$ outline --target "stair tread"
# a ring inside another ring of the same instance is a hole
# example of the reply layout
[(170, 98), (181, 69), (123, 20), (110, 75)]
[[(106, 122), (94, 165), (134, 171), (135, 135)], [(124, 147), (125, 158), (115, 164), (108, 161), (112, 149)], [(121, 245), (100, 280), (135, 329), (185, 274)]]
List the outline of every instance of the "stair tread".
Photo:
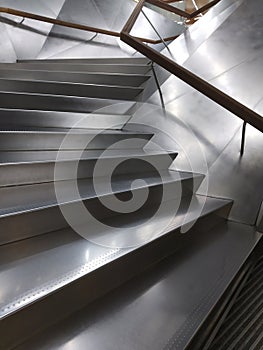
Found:
[(126, 113), (119, 114), (119, 113), (96, 113), (71, 112), (40, 110), (20, 109), (0, 108), (0, 128), (3, 130), (48, 130), (52, 131), (61, 130), (61, 131), (74, 128), (85, 129), (92, 129), (119, 130), (125, 125), (132, 116)]
[[(96, 66), (100, 67), (107, 66), (115, 66), (119, 67), (120, 65), (109, 62), (107, 63), (95, 63), (97, 62), (87, 64), (81, 63), (79, 63), (75, 61), (71, 62), (67, 62), (67, 60), (58, 63), (54, 62), (43, 61), (39, 60), (40, 61), (31, 62), (27, 62), (7, 63), (0, 63), (0, 70), (2, 66), (3, 67), (24, 67), (28, 66), (26, 64), (30, 66), (39, 66), (41, 63), (41, 66), (50, 66), (50, 63), (58, 67), (60, 63), (66, 64), (78, 67), (85, 66)], [(121, 66), (131, 67), (135, 67), (133, 63), (125, 62), (127, 63), (121, 64)], [(139, 64), (135, 66), (138, 67), (148, 67), (148, 64)]]
[(100, 84), (96, 84), (69, 82), (56, 81), (56, 82), (41, 80), (31, 80), (8, 79), (0, 78), (0, 92), (18, 92), (43, 95), (64, 96), (78, 97), (107, 98), (118, 100), (121, 99), (133, 100), (134, 99), (143, 92), (143, 87), (137, 86), (131, 86), (115, 85), (111, 83), (106, 85)]
[(60, 111), (46, 110), (42, 110), (22, 109), (2, 108), (0, 108), (0, 113), (28, 113), (32, 114), (33, 113), (42, 114), (46, 114), (53, 113), (57, 115), (69, 115), (69, 116), (73, 115), (86, 117), (84, 116), (92, 116), (100, 118), (101, 117), (117, 117), (115, 116), (122, 117), (130, 117), (133, 115), (129, 114), (122, 114), (104, 113), (100, 113), (92, 112), (94, 113), (76, 112), (68, 112)]
[(107, 111), (118, 110), (118, 113), (127, 113), (127, 111), (135, 105), (135, 102), (127, 99), (117, 99), (107, 98), (71, 96), (61, 95), (21, 92), (0, 91), (1, 107), (15, 110), (20, 109), (18, 110), (24, 109), (33, 110), (50, 111), (50, 107), (52, 106), (52, 111), (56, 111), (70, 113), (86, 113)]
[(68, 72), (65, 70), (60, 71), (36, 70), (29, 70), (25, 69), (17, 70), (8, 69), (2, 70), (0, 68), (0, 79), (7, 79), (8, 81), (39, 82), (53, 83), (78, 84), (105, 86), (139, 87), (152, 77), (150, 74), (127, 74), (123, 73), (119, 74), (115, 73), (104, 73), (84, 72), (80, 73), (76, 72)]
[[(140, 131), (139, 132), (126, 130), (116, 130), (108, 129), (110, 130), (92, 129), (79, 130), (73, 129), (68, 129), (70, 130), (70, 134), (83, 135), (92, 135), (97, 134), (106, 135), (110, 134), (111, 135), (146, 135), (153, 136), (154, 134), (148, 132)], [(57, 131), (49, 130), (45, 131), (45, 127), (40, 130), (0, 130), (0, 135), (9, 135), (7, 134), (13, 135), (11, 134), (18, 135), (25, 135), (23, 134), (36, 135), (67, 135), (69, 131), (65, 130)]]
[(4, 152), (13, 151), (19, 152), (24, 151), (38, 151), (39, 153), (43, 151), (60, 151), (93, 149), (102, 150), (118, 148), (137, 149), (142, 149), (155, 134), (144, 132), (131, 132), (127, 131), (110, 129), (111, 130), (95, 129), (72, 129), (60, 131), (50, 130), (42, 130), (29, 130), (25, 131), (19, 130), (0, 130), (0, 151)]
[[(47, 295), (98, 268), (138, 248), (106, 248), (95, 244), (82, 238), (70, 229), (65, 229), (59, 231), (32, 238), (22, 241), (5, 245), (0, 247), (0, 281), (2, 288), (0, 312), (0, 318), (4, 317)], [(196, 195), (195, 202), (191, 207), (191, 214), (188, 213), (188, 204), (186, 208), (180, 207), (178, 215), (172, 217), (172, 221), (169, 227), (153, 238), (161, 237), (167, 233), (180, 227), (184, 221), (190, 222), (200, 217), (200, 207), (202, 217), (229, 204), (231, 201), (227, 200), (203, 197)], [(135, 235), (142, 235), (147, 234), (147, 222), (142, 227), (138, 228), (134, 227), (134, 222), (127, 223), (126, 221), (122, 229), (124, 237), (128, 226), (132, 225)], [(151, 221), (151, 228), (152, 232), (156, 232), (155, 227), (158, 228), (162, 219), (168, 215), (166, 210), (163, 216)], [(109, 224), (119, 221), (117, 216), (109, 219)], [(173, 200), (166, 205), (174, 209)], [(116, 228), (111, 228), (109, 233), (114, 234)], [(148, 214), (146, 209), (146, 212), (142, 212), (141, 218)], [(106, 232), (100, 232), (103, 237)], [(20, 287), (14, 289), (14, 284)]]
[(63, 71), (64, 70), (78, 72), (93, 72), (98, 73), (102, 72), (117, 73), (124, 73), (133, 74), (131, 73), (140, 74), (146, 74), (151, 70), (151, 66), (147, 64), (136, 64), (130, 63), (122, 64), (118, 64), (106, 63), (108, 64), (100, 63), (94, 63), (86, 64), (74, 62), (69, 63), (65, 62), (56, 62), (52, 63), (44, 62), (30, 62), (26, 63), (22, 62), (23, 63), (0, 63), (0, 69), (10, 69), (17, 70), (21, 69), (34, 70), (42, 69), (43, 70)]
[[(76, 88), (77, 86), (82, 87), (84, 87), (89, 88), (87, 87), (96, 88), (101, 88), (105, 89), (106, 88), (111, 89), (130, 90), (139, 91), (143, 91), (143, 88), (139, 86), (132, 86), (112, 85), (108, 84), (108, 85), (99, 84), (91, 83), (68, 82), (60, 81), (51, 81), (41, 80), (27, 79), (27, 80), (16, 78), (13, 79), (3, 78), (0, 77), (0, 83), (3, 82), (7, 83), (10, 82), (15, 82), (19, 84), (20, 83), (21, 84), (30, 83), (30, 86), (34, 85), (38, 85), (49, 86), (47, 85), (53, 86), (64, 87), (62, 86)], [(3, 92), (5, 91), (7, 90), (3, 90)]]
[[(189, 245), (179, 254), (175, 254), (114, 291), (68, 318), (33, 336), (18, 348), (19, 350), (50, 349), (61, 349), (70, 344), (75, 348), (79, 349), (87, 344), (93, 349), (102, 348), (107, 344), (107, 349), (112, 350), (123, 347), (123, 334), (125, 334), (125, 347), (133, 349), (150, 348), (154, 350), (164, 348), (186, 348), (202, 321), (206, 319), (212, 306), (216, 304), (252, 250), (256, 245), (259, 239), (254, 227), (232, 222), (219, 225), (196, 240), (195, 244)], [(147, 341), (142, 344), (144, 334), (149, 334)], [(149, 320), (159, 320), (163, 322), (151, 322), (151, 327), (149, 332)], [(158, 332), (158, 337), (152, 336)]]
[[(115, 77), (136, 77), (145, 78), (146, 81), (148, 79), (152, 76), (149, 74), (131, 73), (119, 72), (121, 73), (109, 72), (79, 72), (63, 70), (53, 70), (53, 69), (49, 71), (45, 70), (37, 69), (33, 71), (35, 73), (54, 73), (54, 74), (58, 73), (62, 73), (71, 76), (77, 75), (86, 76), (96, 76), (98, 75), (104, 77), (104, 76)], [(24, 72), (32, 72), (32, 71), (33, 70), (27, 69), (26, 67), (22, 69), (19, 69), (19, 71)], [(4, 72), (9, 72), (13, 71), (13, 69), (5, 69)], [(11, 78), (7, 80), (13, 80), (15, 79)], [(19, 79), (17, 80), (25, 80), (23, 79), (17, 78)], [(0, 62), (0, 67), (1, 67), (1, 63)], [(1, 69), (0, 68), (0, 73), (1, 71)]]
[(150, 62), (151, 61), (147, 58), (143, 57), (106, 57), (102, 58), (75, 58), (47, 59), (33, 59), (17, 60), (18, 63), (31, 63), (35, 62), (44, 63), (65, 62), (65, 63), (69, 62), (81, 62), (85, 63), (98, 62), (105, 63), (110, 62), (113, 64), (119, 64), (123, 62), (130, 61), (134, 63), (139, 62), (146, 63), (146, 64)]
[[(64, 195), (64, 202), (59, 204), (72, 203), (80, 200), (86, 200), (109, 195), (127, 192), (131, 191), (131, 186), (135, 190), (173, 183), (181, 183), (186, 180), (195, 179), (202, 180), (204, 175), (178, 171), (160, 171), (158, 175), (153, 173), (143, 173), (139, 176), (141, 181), (134, 184), (135, 176), (125, 174), (116, 176), (111, 178), (111, 187), (107, 186), (109, 180), (108, 177), (101, 177), (96, 179), (96, 191), (94, 187), (93, 179), (80, 179), (78, 182), (80, 199), (77, 193), (74, 198), (72, 192), (74, 182), (70, 180), (61, 181), (57, 184)], [(15, 215), (34, 210), (46, 209), (58, 205), (54, 188), (57, 183), (45, 183), (41, 184), (24, 185), (0, 189), (0, 218)], [(180, 192), (180, 185), (175, 189)]]
[[(0, 166), (16, 163), (25, 164), (35, 163), (52, 162), (57, 161), (58, 156), (58, 151), (25, 151), (11, 152), (5, 151), (7, 152), (0, 152)], [(177, 155), (177, 151), (168, 151), (166, 152), (145, 150), (139, 149), (124, 149), (126, 150), (119, 149), (114, 150), (89, 150), (83, 151), (81, 158), (83, 160), (96, 160), (99, 158), (107, 158), (111, 158), (134, 157), (132, 158), (140, 157), (144, 157), (160, 155), (168, 155), (172, 157)], [(64, 161), (78, 160), (80, 156), (79, 151), (62, 151), (60, 153), (59, 160)], [(42, 157), (42, 159), (29, 160), (30, 157)], [(8, 161), (9, 156), (12, 157), (12, 161)]]

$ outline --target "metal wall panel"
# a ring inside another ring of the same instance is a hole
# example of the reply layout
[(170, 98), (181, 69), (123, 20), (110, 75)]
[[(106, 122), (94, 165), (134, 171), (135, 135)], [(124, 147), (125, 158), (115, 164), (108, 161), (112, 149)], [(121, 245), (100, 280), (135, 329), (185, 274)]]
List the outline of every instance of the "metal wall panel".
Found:
[[(244, 157), (240, 158), (240, 149), (242, 121), (238, 118), (173, 76), (162, 84), (162, 91), (168, 113), (164, 114), (157, 109), (161, 101), (157, 91), (148, 101), (156, 105), (153, 109), (154, 113), (149, 113), (149, 108), (145, 107), (137, 112), (133, 120), (144, 125), (150, 125), (159, 130), (159, 134), (155, 139), (167, 146), (178, 145), (179, 155), (174, 164), (178, 169), (200, 171), (208, 174), (207, 181), (203, 185), (201, 194), (207, 193), (211, 195), (233, 198), (235, 202), (230, 217), (234, 220), (247, 223), (254, 224), (263, 196), (262, 184), (263, 180), (263, 166), (262, 157), (263, 135), (252, 127), (247, 129), (247, 137)], [(190, 70), (218, 87), (260, 114), (263, 114), (263, 92), (262, 88), (263, 72), (263, 24), (262, 19), (263, 9), (261, 1), (236, 0), (236, 1), (223, 0), (184, 34), (169, 46), (175, 60)], [(167, 78), (160, 71), (160, 79)]]
[[(5, 14), (1, 14), (1, 22), (5, 23), (5, 26), (9, 36), (9, 39), (13, 46), (16, 53), (17, 58), (35, 58), (41, 49), (52, 26), (51, 24), (43, 23), (28, 19), (24, 20), (22, 25), (17, 26), (22, 20), (22, 18)], [(5, 7), (13, 8), (55, 18), (56, 18), (65, 0), (30, 1), (24, 0), (0, 0), (0, 6)], [(10, 60), (11, 62), (15, 59)]]

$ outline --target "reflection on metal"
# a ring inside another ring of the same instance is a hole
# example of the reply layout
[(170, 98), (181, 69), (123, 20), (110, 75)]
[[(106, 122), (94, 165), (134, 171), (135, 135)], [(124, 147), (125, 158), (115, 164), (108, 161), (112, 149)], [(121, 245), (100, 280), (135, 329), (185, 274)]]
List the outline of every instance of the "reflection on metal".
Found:
[[(169, 258), (165, 259), (121, 287), (59, 323), (53, 325), (47, 330), (33, 336), (17, 348), (21, 350), (69, 349), (87, 350), (87, 343), (91, 349), (106, 349), (110, 350), (123, 349), (148, 349), (155, 350), (175, 348), (179, 350), (185, 349), (202, 322), (207, 317), (247, 258), (252, 249), (256, 246), (260, 237), (254, 231), (252, 227), (233, 223), (221, 224), (205, 232), (194, 231), (186, 246)], [(71, 257), (79, 260), (84, 258), (87, 247), (81, 247), (83, 252), (81, 257), (76, 249), (72, 250), (76, 242), (71, 242), (64, 259), (58, 254), (57, 259), (71, 264)], [(45, 256), (47, 263), (55, 273), (52, 262), (46, 255), (50, 254), (52, 250), (47, 250)], [(84, 290), (80, 288), (78, 296), (89, 295), (91, 288)], [(68, 308), (77, 298), (72, 297), (65, 304)], [(114, 271), (114, 267), (106, 280), (110, 283)], [(156, 246), (155, 252), (160, 251), (160, 247)], [(135, 265), (141, 265), (137, 258)], [(94, 288), (98, 280), (94, 279)], [(46, 239), (48, 245), (53, 244)], [(125, 270), (120, 268), (119, 274)], [(39, 273), (45, 271), (39, 268)], [(23, 248), (18, 250), (23, 253)], [(52, 312), (50, 307), (47, 312)]]
[[(106, 30), (101, 28), (97, 28), (90, 26), (74, 23), (60, 20), (49, 17), (39, 15), (10, 8), (8, 8), (0, 7), (0, 13), (4, 13), (12, 15), (17, 16), (23, 17), (23, 21), (26, 18), (31, 19), (42, 22), (56, 25), (85, 31), (107, 35), (107, 36), (120, 37), (120, 33), (114, 31)], [(137, 39), (150, 44), (159, 44), (168, 41), (174, 40), (177, 36), (178, 35), (171, 37), (163, 38), (159, 40), (148, 39), (146, 38), (137, 37)]]
[[(167, 78), (160, 68), (158, 76), (167, 110), (165, 119), (160, 113), (149, 113), (147, 118), (138, 114), (133, 118), (133, 122), (139, 122), (159, 128), (174, 141), (168, 143), (167, 137), (157, 136), (168, 149), (180, 139), (183, 146), (185, 156), (181, 157), (181, 151), (176, 161), (176, 169), (192, 171), (188, 161), (189, 156), (194, 157), (197, 165), (196, 171), (202, 172), (200, 165), (203, 161), (200, 152), (196, 152), (195, 141), (196, 136), (202, 148), (208, 166), (209, 176), (209, 195), (234, 199), (234, 204), (229, 219), (236, 221), (254, 225), (263, 196), (262, 180), (263, 176), (263, 160), (262, 156), (263, 142), (263, 133), (247, 123), (245, 149), (244, 155), (240, 158), (241, 133), (243, 121), (186, 84), (175, 76), (171, 75)], [(169, 46), (176, 61), (205, 80), (230, 94), (241, 103), (255, 111), (259, 116), (259, 122), (263, 123), (262, 82), (263, 78), (262, 57), (263, 52), (262, 39), (262, 2), (257, 0), (252, 3), (248, 0), (223, 0)], [(159, 94), (157, 91), (148, 101), (157, 105), (159, 104)], [(185, 134), (187, 127), (193, 132), (195, 136)], [(199, 193), (206, 194), (205, 186), (200, 189)], [(142, 111), (147, 115), (147, 110)]]
[[(184, 105), (192, 121), (191, 135), (185, 142), (198, 153), (191, 143), (194, 132), (210, 158), (209, 167), (216, 176), (223, 176), (223, 185), (213, 179), (216, 198), (194, 194), (205, 176), (191, 172), (168, 171), (178, 152), (148, 152), (140, 150), (153, 135), (148, 132), (128, 132), (116, 130), (99, 135), (82, 154), (78, 176), (79, 193), (87, 208), (93, 209), (99, 217), (107, 220), (111, 230), (94, 230), (93, 225), (88, 226), (98, 245), (82, 239), (70, 229), (62, 216), (54, 191), (54, 165), (58, 149), (66, 153), (60, 163), (65, 165), (61, 185), (64, 195), (63, 207), (72, 208), (79, 199), (72, 194), (70, 184), (72, 178), (68, 172), (70, 160), (75, 160), (82, 140), (96, 135), (97, 130), (84, 130), (90, 128), (102, 128), (104, 124), (118, 129), (128, 120), (126, 98), (122, 93), (125, 89), (125, 80), (131, 91), (138, 91), (147, 78), (150, 67), (148, 61), (115, 60), (115, 64), (88, 61), (48, 62), (35, 64), (31, 62), (14, 65), (14, 69), (7, 65), (0, 68), (0, 85), (4, 91), (0, 92), (1, 103), (7, 108), (0, 111), (4, 128), (19, 123), (20, 131), (9, 130), (0, 132), (1, 165), (0, 194), (1, 207), (0, 218), (2, 231), (0, 240), (3, 244), (0, 248), (0, 282), (1, 286), (0, 313), (2, 324), (0, 332), (1, 346), (6, 349), (15, 347), (34, 334), (38, 334), (31, 344), (23, 344), (24, 349), (58, 348), (72, 346), (77, 349), (86, 349), (88, 344), (93, 348), (114, 350), (119, 347), (156, 350), (176, 347), (181, 350), (186, 347), (258, 242), (261, 236), (253, 226), (225, 221), (232, 206), (232, 200), (222, 199), (228, 186), (237, 192), (238, 176), (244, 166), (247, 191), (252, 189), (246, 174), (252, 170), (258, 177), (254, 202), (250, 206), (253, 210), (259, 200), (262, 181), (258, 159), (254, 157), (255, 151), (249, 141), (243, 158), (237, 160), (240, 144), (240, 120), (219, 110), (216, 116), (212, 113), (211, 100), (202, 105), (202, 96), (197, 104), (187, 104), (189, 95), (185, 93)], [(171, 189), (175, 184), (176, 188), (175, 198), (168, 198), (163, 216), (149, 222), (149, 206), (131, 216), (115, 215), (101, 208), (101, 199), (120, 197), (123, 206), (132, 189), (135, 194), (147, 188), (151, 191), (151, 203), (161, 189)], [(73, 322), (68, 319), (68, 327), (56, 325), (56, 330), (41, 338), (39, 330), (79, 309), (154, 263), (181, 248), (180, 252), (156, 267), (151, 276), (144, 274), (141, 283), (134, 280), (116, 293), (116, 301), (111, 293), (98, 309), (85, 313), (81, 320), (75, 314)], [(102, 106), (105, 113), (89, 115), (81, 131), (75, 129), (70, 138), (70, 148), (61, 146), (61, 140), (80, 118)], [(116, 170), (116, 178), (111, 179), (112, 188), (105, 187), (105, 178), (113, 162), (120, 159), (122, 163), (126, 155), (132, 163)], [(167, 230), (158, 235), (158, 227), (180, 201), (179, 210)], [(100, 187), (96, 194), (92, 186), (93, 169), (99, 157), (104, 166), (98, 174)], [(111, 143), (126, 140), (126, 150), (116, 149), (104, 157), (100, 155)], [(180, 229), (185, 217), (187, 225), (198, 219), (197, 225), (184, 235)], [(141, 165), (141, 160), (151, 160), (162, 179), (150, 172), (147, 165)], [(102, 79), (109, 79), (110, 75), (118, 86), (107, 89), (108, 82), (98, 89)], [(156, 72), (152, 62), (152, 70), (164, 108), (164, 98)], [(181, 133), (185, 124), (178, 119), (170, 132)], [(247, 125), (247, 140), (255, 139), (258, 131)], [(113, 107), (124, 102), (119, 116), (108, 107), (109, 102)], [(85, 95), (80, 85), (86, 83), (80, 79), (90, 79), (92, 86), (85, 86)], [(132, 248), (126, 246), (140, 237), (140, 246)], [(235, 137), (237, 141), (230, 150), (224, 146)], [(157, 234), (146, 245), (143, 240), (150, 234)], [(243, 205), (244, 213), (239, 213), (245, 222), (249, 215)], [(211, 128), (217, 134), (217, 144), (211, 137)], [(119, 248), (116, 243), (121, 240), (127, 244)], [(134, 184), (134, 177), (139, 178), (144, 182)], [(259, 231), (262, 224), (261, 213), (258, 219)], [(131, 95), (128, 105), (133, 104), (135, 96)], [(243, 137), (245, 141), (246, 121), (243, 126)], [(141, 222), (146, 223), (140, 229), (135, 226)], [(21, 80), (26, 79), (28, 71), (30, 84)], [(146, 112), (142, 117), (148, 126)], [(177, 197), (182, 186), (182, 199)], [(12, 83), (5, 76), (10, 72)], [(33, 94), (31, 84), (38, 93)], [(157, 123), (161, 125), (161, 119), (155, 118)], [(129, 228), (133, 234), (126, 235)], [(64, 68), (62, 73), (55, 70)], [(199, 107), (203, 114), (197, 113)], [(74, 73), (78, 67), (79, 74)], [(63, 330), (59, 335), (55, 332)]]
[(139, 40), (131, 35), (130, 33), (138, 18), (146, 1), (158, 4), (160, 0), (140, 0), (124, 27), (121, 33), (121, 39), (126, 43), (147, 57), (178, 77), (182, 80), (214, 101), (256, 128), (261, 131), (263, 131), (263, 120), (261, 116), (252, 109), (247, 107), (242, 103), (237, 100), (200, 77), (162, 54), (149, 47)]

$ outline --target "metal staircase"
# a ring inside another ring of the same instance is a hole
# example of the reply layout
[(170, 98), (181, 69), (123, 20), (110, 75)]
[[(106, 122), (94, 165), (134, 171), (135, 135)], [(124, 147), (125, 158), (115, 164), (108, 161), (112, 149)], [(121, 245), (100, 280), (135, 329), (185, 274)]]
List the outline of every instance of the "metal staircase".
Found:
[[(204, 234), (210, 235), (213, 230), (220, 236), (235, 234), (242, 228), (225, 222), (233, 201), (227, 199), (209, 198), (195, 194), (204, 177), (203, 175), (169, 170), (177, 155), (176, 151), (143, 150), (152, 137), (152, 133), (125, 131), (123, 127), (128, 122), (134, 103), (142, 100), (143, 86), (151, 77), (148, 61), (142, 58), (119, 59), (27, 61), (14, 64), (0, 64), (0, 169), (0, 218), (1, 224), (0, 247), (0, 283), (1, 287), (0, 304), (0, 349), (11, 349), (29, 338), (34, 334), (59, 321), (121, 285), (159, 261), (181, 249)], [(94, 220), (86, 221), (85, 217), (80, 224), (87, 234), (84, 238), (73, 229), (64, 214), (78, 211), (79, 202), (83, 204)], [(116, 212), (110, 208), (105, 207), (104, 203), (114, 203), (116, 198), (125, 205), (133, 196), (140, 198), (147, 190), (148, 196), (141, 208), (128, 212)], [(231, 271), (224, 283), (229, 283), (235, 272), (260, 239), (253, 228), (246, 235), (247, 242), (245, 251), (239, 250), (238, 264), (232, 266)], [(78, 164), (77, 179), (78, 195), (71, 189), (75, 186), (74, 170)], [(222, 287), (214, 297), (217, 301), (225, 287)], [(189, 225), (190, 229), (187, 233), (182, 233), (181, 228)], [(157, 217), (153, 216), (162, 205), (163, 209)], [(57, 196), (57, 189), (64, 195), (62, 199)], [(118, 165), (111, 175), (111, 165)], [(163, 204), (162, 196), (164, 192), (168, 194)], [(107, 187), (110, 176), (111, 188)], [(96, 170), (98, 161), (101, 166)], [(60, 171), (56, 172), (57, 165)]]

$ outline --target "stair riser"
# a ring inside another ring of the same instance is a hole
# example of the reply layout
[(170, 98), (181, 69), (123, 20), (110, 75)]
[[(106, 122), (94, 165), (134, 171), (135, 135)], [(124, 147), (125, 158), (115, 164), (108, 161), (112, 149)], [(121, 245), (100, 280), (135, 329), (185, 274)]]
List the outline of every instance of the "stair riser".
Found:
[(0, 128), (3, 130), (37, 130), (43, 128), (68, 128), (89, 129), (121, 129), (127, 123), (131, 116), (127, 115), (117, 115), (89, 114), (58, 112), (46, 111), (48, 112), (25, 110), (0, 110)]
[(26, 109), (46, 111), (58, 111), (69, 112), (90, 113), (95, 111), (102, 113), (114, 113), (114, 108), (118, 114), (125, 113), (134, 105), (134, 102), (125, 101), (117, 100), (75, 97), (44, 95), (31, 94), (0, 92), (0, 98), (1, 108)]
[[(69, 226), (63, 215), (59, 207), (65, 212), (79, 213), (79, 203), (63, 204), (60, 207), (57, 205), (43, 207), (43, 209), (37, 209), (37, 202), (35, 210), (27, 211), (26, 206), (24, 212), (0, 218), (1, 231), (0, 240), (0, 245), (9, 243), (32, 237), (62, 229)], [(93, 198), (83, 201), (89, 213), (100, 222), (104, 222), (104, 219), (121, 214), (108, 209), (115, 206), (111, 198), (115, 200), (115, 195), (108, 195), (103, 197), (109, 205), (109, 208), (105, 207), (101, 201), (97, 198)], [(190, 179), (183, 181), (182, 185), (179, 183), (169, 183), (164, 185), (168, 194), (165, 199), (170, 200), (178, 198), (178, 201), (176, 205), (180, 206), (181, 198), (191, 195), (193, 182)], [(163, 185), (157, 185), (149, 188), (149, 193), (146, 201), (143, 205), (142, 209), (153, 207), (152, 216), (162, 202), (163, 189)], [(129, 190), (116, 195), (117, 199), (124, 202), (131, 199), (132, 194)], [(145, 189), (138, 189), (133, 191), (133, 195), (143, 196)], [(83, 223), (77, 221), (80, 227), (88, 227), (88, 220), (85, 216)], [(133, 221), (136, 216), (140, 217), (140, 210), (135, 215), (132, 211)], [(131, 214), (124, 214), (123, 219), (128, 220)], [(53, 189), (53, 202), (56, 202), (55, 192)], [(41, 205), (45, 204), (43, 196)], [(71, 201), (75, 199), (71, 197)], [(33, 203), (34, 198), (31, 199)]]
[(19, 70), (0, 70), (0, 78), (7, 79), (39, 81), (62, 82), (74, 83), (89, 84), (106, 85), (125, 86), (129, 86), (138, 87), (144, 83), (149, 77), (144, 75), (106, 74), (96, 74), (88, 73), (84, 74), (63, 72), (41, 71)]
[(150, 71), (151, 67), (146, 65), (118, 65), (105, 64), (107, 65), (99, 64), (74, 64), (52, 63), (19, 63), (17, 64), (0, 64), (0, 69), (7, 69), (20, 70), (18, 69), (27, 70), (44, 70), (51, 71), (49, 70), (57, 71), (80, 72), (110, 73), (114, 73), (121, 74), (119, 73), (130, 74), (145, 74)]
[(99, 149), (103, 150), (108, 148), (113, 149), (123, 149), (121, 143), (125, 144), (125, 149), (142, 149), (152, 136), (144, 134), (102, 134), (70, 134), (68, 137), (66, 134), (34, 133), (28, 133), (24, 132), (23, 134), (11, 133), (4, 133), (0, 134), (0, 151), (44, 151), (53, 150), (57, 151), (68, 150), (90, 150)]
[[(56, 181), (63, 180), (70, 180), (75, 178), (75, 170), (78, 164), (74, 161), (62, 161), (58, 163), (53, 162), (35, 163), (28, 163), (8, 164), (0, 166), (0, 187), (26, 184), (30, 184)], [(100, 170), (97, 170), (96, 176), (106, 176), (112, 173), (111, 169), (114, 169), (114, 175), (141, 173), (150, 172), (154, 168), (160, 170), (158, 171), (165, 170), (171, 165), (172, 159), (168, 156), (163, 157), (163, 155), (154, 155), (154, 156), (131, 158), (127, 160), (127, 157), (107, 158), (100, 160)], [(79, 179), (92, 177), (97, 160), (95, 158), (79, 161), (78, 174), (77, 173)], [(54, 174), (56, 168), (56, 178)], [(119, 166), (122, 162), (123, 166)]]
[[(37, 302), (20, 309), (18, 312), (2, 320), (2, 326), (0, 331), (1, 341), (5, 349), (10, 349), (23, 341), (29, 337), (35, 332), (57, 322), (104, 295), (145, 270), (153, 264), (181, 249), (186, 245), (191, 244), (192, 240), (199, 239), (191, 234), (191, 231), (186, 234), (181, 234), (178, 229), (135, 250), (103, 266), (52, 294), (48, 295)], [(204, 227), (209, 217), (207, 216), (199, 220)], [(13, 335), (13, 329), (17, 330), (15, 338)], [(32, 322), (24, 322), (25, 319), (30, 319)]]
[(97, 85), (70, 84), (64, 83), (55, 83), (31, 81), (0, 79), (0, 91), (14, 92), (29, 93), (49, 95), (64, 96), (68, 96), (85, 97), (110, 99), (125, 100), (133, 100), (143, 91), (142, 88), (124, 87), (113, 86)]
[(76, 59), (45, 59), (19, 60), (16, 62), (23, 63), (37, 63), (41, 64), (42, 63), (46, 64), (53, 63), (62, 63), (69, 64), (67, 63), (90, 64), (130, 64), (134, 65), (137, 64), (141, 65), (143, 64), (147, 65), (149, 61), (147, 58), (141, 57), (131, 57), (133, 58), (126, 57), (114, 58), (116, 57), (112, 57), (108, 58), (98, 58)]

